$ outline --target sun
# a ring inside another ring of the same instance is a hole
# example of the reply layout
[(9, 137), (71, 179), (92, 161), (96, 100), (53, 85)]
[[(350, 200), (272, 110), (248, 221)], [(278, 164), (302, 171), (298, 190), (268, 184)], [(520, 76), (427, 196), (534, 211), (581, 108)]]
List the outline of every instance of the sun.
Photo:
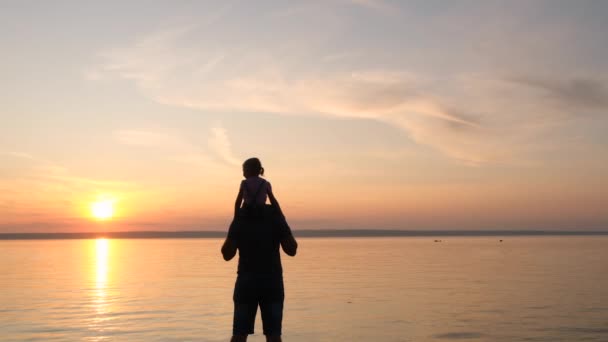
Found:
[(91, 208), (92, 215), (96, 218), (102, 220), (111, 219), (114, 214), (114, 201), (110, 200), (102, 200), (104, 201), (99, 201), (92, 203)]

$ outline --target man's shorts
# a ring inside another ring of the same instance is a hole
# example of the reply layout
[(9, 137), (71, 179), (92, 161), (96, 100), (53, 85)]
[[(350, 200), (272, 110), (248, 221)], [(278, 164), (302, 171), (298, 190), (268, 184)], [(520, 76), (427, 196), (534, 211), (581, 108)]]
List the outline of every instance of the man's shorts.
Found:
[(261, 312), (263, 324), (263, 334), (269, 336), (280, 336), (282, 328), (282, 316), (284, 297), (284, 288), (282, 275), (268, 274), (239, 274), (236, 281), (233, 298), (234, 304), (233, 335), (238, 336), (242, 336), (254, 333), (254, 326), (258, 305)]

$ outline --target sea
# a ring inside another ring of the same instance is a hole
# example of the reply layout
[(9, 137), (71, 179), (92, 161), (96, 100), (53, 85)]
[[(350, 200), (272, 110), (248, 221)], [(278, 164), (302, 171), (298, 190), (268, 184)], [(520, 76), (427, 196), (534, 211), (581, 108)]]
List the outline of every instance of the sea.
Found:
[[(406, 237), (300, 238), (298, 254), (294, 258), (282, 255), (286, 295), (283, 325), (283, 341), (554, 341), (608, 341), (608, 236), (532, 236), (480, 237)], [(233, 307), (232, 297), (238, 260), (224, 261), (220, 253), (220, 238), (98, 239), (12, 240), (0, 241), (0, 341), (230, 341)], [(248, 341), (264, 341), (259, 312), (254, 333)]]

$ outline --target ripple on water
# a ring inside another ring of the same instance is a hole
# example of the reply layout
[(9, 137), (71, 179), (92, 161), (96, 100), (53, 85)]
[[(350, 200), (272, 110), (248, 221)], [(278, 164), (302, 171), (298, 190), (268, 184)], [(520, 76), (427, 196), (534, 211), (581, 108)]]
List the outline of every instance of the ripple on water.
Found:
[(469, 339), (480, 338), (486, 335), (483, 334), (478, 332), (448, 332), (448, 333), (433, 335), (434, 338), (441, 339)]
[(608, 334), (608, 328), (588, 327), (561, 327), (557, 329), (557, 330), (561, 332), (566, 332), (582, 334)]

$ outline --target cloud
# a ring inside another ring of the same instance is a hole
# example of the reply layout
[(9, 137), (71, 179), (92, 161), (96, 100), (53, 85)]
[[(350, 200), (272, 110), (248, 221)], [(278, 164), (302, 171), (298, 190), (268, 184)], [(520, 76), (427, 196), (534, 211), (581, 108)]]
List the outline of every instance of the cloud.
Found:
[(162, 155), (171, 160), (202, 167), (208, 167), (214, 163), (208, 155), (201, 148), (174, 134), (170, 134), (165, 132), (151, 130), (131, 129), (116, 130), (113, 134), (117, 142), (127, 145), (143, 148), (153, 149), (162, 151)]
[(608, 108), (608, 88), (605, 82), (595, 79), (582, 78), (576, 79), (555, 79), (527, 77), (512, 78), (510, 81), (527, 86), (542, 92), (554, 102), (559, 104), (568, 106), (570, 108), (578, 108), (596, 110), (604, 110)]
[(212, 165), (219, 166), (218, 161), (222, 164), (233, 166), (241, 165), (232, 150), (230, 141), (226, 130), (222, 127), (221, 123), (217, 122), (210, 128), (207, 143), (208, 148), (204, 148), (193, 143), (177, 135), (158, 131), (131, 129), (119, 130), (114, 133), (114, 137), (119, 143), (139, 147), (162, 149), (173, 160), (194, 165), (208, 167)]
[(344, 0), (353, 5), (374, 10), (382, 13), (387, 14), (396, 13), (394, 12), (399, 9), (389, 4), (384, 1), (378, 0)]
[[(107, 76), (134, 81), (142, 92), (159, 103), (220, 113), (233, 111), (274, 113), (278, 115), (308, 115), (380, 121), (403, 131), (416, 143), (430, 147), (451, 158), (473, 165), (488, 163), (506, 163), (524, 159), (527, 150), (533, 149), (546, 131), (549, 113), (562, 110), (544, 102), (533, 89), (541, 90), (552, 99), (599, 109), (606, 104), (606, 90), (602, 83), (587, 80), (546, 82), (530, 77), (504, 83), (504, 77), (490, 74), (459, 73), (447, 75), (426, 73), (403, 67), (384, 68), (355, 66), (336, 68), (333, 62), (324, 60), (325, 52), (289, 49), (273, 40), (258, 40), (255, 47), (249, 45), (229, 46), (195, 26), (153, 33), (129, 46), (104, 53), (106, 60), (100, 68)], [(220, 159), (229, 164), (235, 164), (225, 132), (221, 128), (212, 130), (209, 147)], [(129, 136), (122, 139), (153, 141), (162, 137)], [(243, 39), (256, 39), (243, 32)], [(289, 41), (300, 41), (296, 33)], [(314, 60), (313, 66), (302, 70), (302, 65), (309, 65)]]
[(180, 146), (184, 144), (181, 141), (170, 135), (163, 133), (149, 131), (135, 130), (120, 130), (113, 133), (118, 142), (128, 145), (153, 147), (166, 146)]
[(36, 158), (31, 155), (27, 153), (19, 152), (8, 151), (6, 152), (0, 152), (0, 155), (3, 155), (21, 159), (34, 160), (36, 160)]
[(223, 161), (230, 165), (235, 166), (239, 166), (240, 164), (239, 160), (234, 155), (231, 148), (231, 144), (225, 129), (218, 124), (211, 128), (211, 134), (208, 141), (209, 146), (214, 153)]
[(8, 172), (0, 173), (0, 175), (9, 176), (21, 177), (27, 174), (27, 171), (32, 170), (36, 170), (39, 174), (43, 174), (49, 176), (55, 176), (66, 173), (67, 169), (53, 162), (28, 153), (16, 151), (0, 151), (0, 157), (4, 156), (9, 158), (16, 159), (9, 163), (10, 167), (4, 169), (4, 171), (16, 171), (16, 173), (12, 172)]
[(360, 6), (373, 8), (386, 6), (386, 5), (383, 1), (377, 0), (345, 0), (345, 2), (347, 2), (351, 4)]
[(98, 179), (76, 176), (67, 168), (52, 161), (44, 159), (32, 154), (23, 152), (0, 152), (0, 157), (2, 155), (27, 161), (25, 164), (20, 164), (10, 163), (18, 172), (15, 174), (1, 174), (0, 181), (4, 178), (25, 179), (47, 185), (64, 187), (74, 189), (86, 188), (92, 186), (108, 188), (113, 187), (128, 187), (131, 183), (122, 181)]
[[(461, 110), (449, 110), (438, 100), (421, 90), (421, 81), (414, 75), (402, 71), (380, 70), (361, 70), (320, 75), (291, 75), (278, 63), (263, 63), (254, 68), (258, 61), (273, 59), (256, 53), (240, 55), (218, 54), (213, 53), (203, 56), (191, 49), (179, 49), (174, 30), (165, 34), (159, 33), (136, 44), (126, 52), (111, 57), (108, 66), (102, 69), (118, 77), (134, 81), (144, 93), (163, 104), (216, 111), (268, 112), (284, 115), (319, 115), (376, 120), (395, 126), (408, 132), (416, 142), (434, 147), (455, 158), (480, 161), (489, 158), (480, 152), (459, 151), (458, 142), (451, 142), (450, 136), (462, 135), (464, 131), (474, 132), (481, 129), (480, 124)], [(223, 161), (234, 164), (236, 160), (227, 149), (227, 141), (222, 129), (213, 129), (210, 146)], [(133, 132), (122, 132), (119, 137), (121, 141), (133, 144), (156, 144), (168, 139), (162, 135)], [(435, 130), (441, 130), (442, 139), (431, 139)], [(156, 57), (146, 60), (152, 44)], [(158, 56), (165, 56), (170, 60), (165, 61)]]

